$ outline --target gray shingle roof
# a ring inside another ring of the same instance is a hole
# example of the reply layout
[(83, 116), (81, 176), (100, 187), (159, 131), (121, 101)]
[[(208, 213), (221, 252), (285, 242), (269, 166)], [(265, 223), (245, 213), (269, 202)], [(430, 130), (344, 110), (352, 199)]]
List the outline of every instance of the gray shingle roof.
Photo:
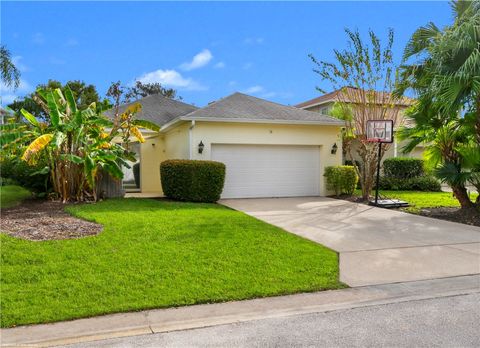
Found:
[[(119, 106), (119, 113), (125, 112), (126, 108), (133, 104), (138, 103), (142, 105), (141, 111), (136, 114), (136, 118), (150, 121), (160, 126), (161, 126), (180, 116), (185, 115), (193, 111), (198, 109), (197, 107), (184, 103), (180, 101), (165, 97), (159, 94), (154, 94), (130, 103)], [(113, 117), (114, 113), (113, 108), (105, 112), (106, 117)]]
[(259, 121), (263, 120), (270, 121), (292, 121), (338, 125), (343, 125), (344, 122), (332, 117), (313, 112), (279, 104), (237, 92), (210, 104), (204, 108), (198, 109), (182, 117), (182, 119), (192, 119), (201, 120), (202, 118), (209, 119), (217, 118), (248, 121), (251, 120)]

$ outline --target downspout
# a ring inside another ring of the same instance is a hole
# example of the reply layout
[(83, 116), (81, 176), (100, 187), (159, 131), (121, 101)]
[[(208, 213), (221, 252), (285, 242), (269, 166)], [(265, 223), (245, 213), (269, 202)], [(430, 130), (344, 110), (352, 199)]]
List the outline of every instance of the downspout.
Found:
[(193, 129), (195, 126), (195, 120), (192, 120), (189, 129), (189, 158), (191, 161), (193, 153), (192, 149), (192, 145), (193, 139), (192, 141), (193, 136), (192, 134)]

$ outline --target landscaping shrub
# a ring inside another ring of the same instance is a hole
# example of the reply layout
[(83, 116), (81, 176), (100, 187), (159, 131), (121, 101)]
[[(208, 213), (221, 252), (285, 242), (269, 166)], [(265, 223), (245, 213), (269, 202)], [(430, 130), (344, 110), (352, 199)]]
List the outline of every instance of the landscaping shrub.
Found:
[(133, 173), (136, 187), (139, 188), (140, 188), (140, 163), (138, 162), (133, 165)]
[(324, 176), (326, 177), (327, 185), (327, 189), (335, 192), (335, 195), (338, 196), (343, 193), (344, 194), (351, 195), (354, 193), (358, 179), (356, 172), (353, 166), (330, 166), (325, 168)]
[(419, 177), (425, 175), (424, 166), (424, 162), (422, 159), (403, 157), (399, 157), (395, 158), (389, 158), (384, 160), (383, 165), (383, 172), (385, 177), (392, 178), (405, 179)]
[(1, 174), (2, 178), (13, 180), (13, 181), (37, 194), (41, 194), (49, 192), (51, 189), (50, 173), (45, 164), (40, 161), (37, 165), (31, 166), (21, 159), (14, 157), (3, 158), (0, 164)]
[(441, 191), (441, 184), (435, 177), (431, 176), (421, 176), (412, 178), (404, 179), (389, 177), (381, 177), (380, 182), (380, 189), (384, 190), (407, 191), (428, 191), (437, 192)]
[(173, 199), (182, 201), (203, 202), (215, 202), (219, 200), (224, 185), (225, 177), (225, 164), (213, 161), (187, 160), (168, 160), (161, 163), (160, 167), (161, 181), (163, 191), (166, 196)]

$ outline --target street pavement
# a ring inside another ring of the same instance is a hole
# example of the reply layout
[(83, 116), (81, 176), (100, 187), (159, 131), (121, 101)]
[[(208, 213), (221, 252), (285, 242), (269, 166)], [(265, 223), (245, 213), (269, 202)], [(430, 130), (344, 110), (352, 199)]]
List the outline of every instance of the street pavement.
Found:
[(267, 319), (217, 326), (205, 328), (106, 340), (65, 346), (71, 348), (100, 347), (228, 347), (433, 347), (480, 347), (480, 293), (413, 301), (318, 313)]

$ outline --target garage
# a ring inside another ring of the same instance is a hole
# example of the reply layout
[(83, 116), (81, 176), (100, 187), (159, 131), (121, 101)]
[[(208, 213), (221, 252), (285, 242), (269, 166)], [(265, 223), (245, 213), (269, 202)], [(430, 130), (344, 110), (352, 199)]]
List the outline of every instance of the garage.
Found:
[(212, 144), (211, 159), (226, 164), (226, 179), (222, 198), (283, 197), (306, 196), (315, 196), (320, 194), (320, 146), (272, 145), (248, 145), (226, 144)]

